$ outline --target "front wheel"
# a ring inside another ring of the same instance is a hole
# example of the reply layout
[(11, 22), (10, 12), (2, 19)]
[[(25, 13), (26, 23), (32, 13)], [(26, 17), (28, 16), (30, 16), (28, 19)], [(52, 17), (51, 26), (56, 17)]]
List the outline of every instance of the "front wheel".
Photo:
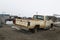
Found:
[(52, 23), (51, 26), (49, 30), (55, 31), (54, 30), (56, 29), (52, 26), (54, 25)]

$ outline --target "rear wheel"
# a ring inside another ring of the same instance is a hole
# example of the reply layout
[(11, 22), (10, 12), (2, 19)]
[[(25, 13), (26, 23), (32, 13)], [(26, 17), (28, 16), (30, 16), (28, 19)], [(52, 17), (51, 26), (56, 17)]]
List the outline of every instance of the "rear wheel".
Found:
[(28, 29), (30, 30), (30, 32), (34, 33), (39, 31), (40, 28), (39, 27), (41, 26), (37, 25), (32, 29)]
[(29, 29), (30, 32), (35, 33), (35, 30), (33, 29)]
[(36, 25), (34, 29), (35, 29), (35, 32), (37, 32), (41, 29), (39, 28), (40, 26), (40, 25)]

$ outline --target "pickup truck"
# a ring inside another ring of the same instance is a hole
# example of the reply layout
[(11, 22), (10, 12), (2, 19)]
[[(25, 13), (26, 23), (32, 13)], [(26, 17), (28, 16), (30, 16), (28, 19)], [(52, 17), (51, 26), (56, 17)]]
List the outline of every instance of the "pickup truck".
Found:
[(19, 25), (14, 27), (16, 28), (14, 29), (21, 30), (19, 29), (30, 30), (32, 32), (34, 32), (41, 28), (46, 29), (52, 28), (53, 26), (53, 21), (51, 19), (50, 20), (48, 16), (39, 15), (35, 15), (31, 18), (33, 19), (27, 19), (19, 18), (15, 18), (13, 22), (14, 22), (15, 25)]

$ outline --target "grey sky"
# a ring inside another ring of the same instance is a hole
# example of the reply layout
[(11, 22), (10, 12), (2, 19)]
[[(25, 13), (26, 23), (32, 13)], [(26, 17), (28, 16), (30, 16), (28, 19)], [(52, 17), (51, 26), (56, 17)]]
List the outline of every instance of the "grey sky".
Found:
[(0, 12), (3, 12), (1, 11), (6, 12), (7, 12), (11, 14), (23, 16), (33, 16), (31, 15), (36, 14), (37, 10), (38, 12), (38, 14), (48, 15), (51, 14), (49, 15), (56, 14), (60, 14), (60, 0), (0, 0)]

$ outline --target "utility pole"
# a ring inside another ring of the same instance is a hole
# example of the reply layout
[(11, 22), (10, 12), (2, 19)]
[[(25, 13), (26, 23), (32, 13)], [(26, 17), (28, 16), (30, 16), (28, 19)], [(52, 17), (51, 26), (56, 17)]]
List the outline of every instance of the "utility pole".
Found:
[(36, 15), (38, 15), (38, 12), (36, 12)]

